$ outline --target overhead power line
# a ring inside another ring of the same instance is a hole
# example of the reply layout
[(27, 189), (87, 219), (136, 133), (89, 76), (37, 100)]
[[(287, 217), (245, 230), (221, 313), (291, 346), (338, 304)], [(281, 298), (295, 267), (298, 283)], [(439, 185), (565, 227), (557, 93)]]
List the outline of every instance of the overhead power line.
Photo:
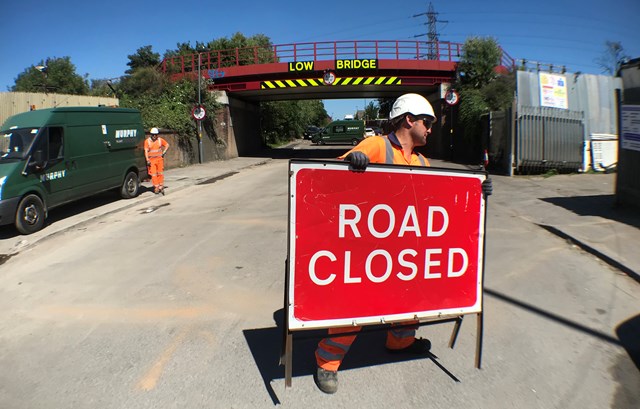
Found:
[[(430, 60), (434, 60), (438, 59), (438, 55), (437, 44), (439, 40), (439, 36), (437, 28), (437, 23), (448, 23), (448, 21), (438, 20), (437, 15), (439, 14), (435, 11), (431, 2), (430, 1), (427, 13), (420, 13), (413, 16), (413, 17), (417, 17), (421, 16), (426, 15), (427, 19), (426, 25), (428, 26), (428, 32), (426, 33), (428, 40), (428, 51), (427, 58)], [(414, 36), (414, 38), (423, 36), (426, 34), (419, 34)]]

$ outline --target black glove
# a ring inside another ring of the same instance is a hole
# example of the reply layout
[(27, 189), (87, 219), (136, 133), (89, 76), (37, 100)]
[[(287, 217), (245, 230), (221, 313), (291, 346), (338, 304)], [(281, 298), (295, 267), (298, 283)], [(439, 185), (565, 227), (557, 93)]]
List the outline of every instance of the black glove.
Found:
[(350, 162), (350, 169), (356, 171), (364, 171), (369, 163), (369, 157), (365, 153), (358, 151), (354, 151), (345, 156), (345, 161)]
[(493, 191), (492, 181), (490, 177), (489, 178), (488, 176), (486, 180), (482, 182), (482, 191), (485, 198), (491, 195)]

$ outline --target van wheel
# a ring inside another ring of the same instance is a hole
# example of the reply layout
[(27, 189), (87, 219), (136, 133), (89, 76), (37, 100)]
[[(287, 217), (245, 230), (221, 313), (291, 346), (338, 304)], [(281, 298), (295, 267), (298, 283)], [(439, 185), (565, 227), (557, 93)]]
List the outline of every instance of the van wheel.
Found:
[(359, 140), (354, 138), (353, 140), (352, 138), (351, 144), (354, 146), (358, 145), (359, 141)]
[(122, 198), (127, 199), (133, 198), (138, 195), (139, 187), (139, 179), (137, 173), (130, 171), (126, 176), (124, 180), (123, 184), (121, 188), (121, 194)]
[(323, 145), (326, 143), (322, 140), (319, 140), (317, 143), (317, 145)]
[(22, 234), (31, 234), (39, 230), (44, 226), (45, 216), (45, 211), (43, 202), (37, 195), (31, 194), (24, 197), (19, 204), (16, 213), (15, 225), (18, 231)]

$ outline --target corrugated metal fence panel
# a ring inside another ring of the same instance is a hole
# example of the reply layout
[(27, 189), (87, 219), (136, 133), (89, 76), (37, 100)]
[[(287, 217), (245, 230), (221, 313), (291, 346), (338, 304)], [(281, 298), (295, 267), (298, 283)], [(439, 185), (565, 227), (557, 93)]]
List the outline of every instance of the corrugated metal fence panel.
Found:
[[(617, 123), (617, 109), (615, 95), (615, 90), (623, 88), (621, 78), (601, 75), (566, 73), (568, 106), (569, 111), (585, 111), (585, 140), (590, 140), (590, 134), (618, 134)], [(517, 71), (517, 80), (518, 106), (540, 107), (539, 73), (533, 72)]]
[(89, 96), (58, 94), (30, 93), (19, 92), (2, 92), (0, 95), (0, 124), (3, 124), (7, 118), (18, 113), (29, 111), (33, 105), (37, 109), (50, 108), (64, 106), (96, 106), (100, 105), (113, 106), (118, 106), (120, 101), (116, 98), (94, 96)]
[(516, 156), (516, 171), (520, 173), (529, 173), (542, 172), (552, 169), (556, 169), (560, 171), (577, 171), (582, 168), (583, 149), (584, 143), (583, 138), (584, 132), (583, 113), (560, 109), (535, 106), (520, 106), (517, 114)]

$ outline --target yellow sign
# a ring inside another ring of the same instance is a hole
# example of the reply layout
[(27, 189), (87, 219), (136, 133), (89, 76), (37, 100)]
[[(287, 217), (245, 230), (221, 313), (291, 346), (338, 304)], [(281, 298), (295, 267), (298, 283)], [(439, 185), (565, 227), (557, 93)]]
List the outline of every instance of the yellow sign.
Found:
[(378, 63), (377, 59), (340, 59), (335, 61), (336, 70), (357, 69), (378, 69)]
[(296, 61), (294, 62), (289, 62), (288, 65), (288, 71), (291, 72), (306, 71), (310, 71), (314, 70), (314, 61)]

